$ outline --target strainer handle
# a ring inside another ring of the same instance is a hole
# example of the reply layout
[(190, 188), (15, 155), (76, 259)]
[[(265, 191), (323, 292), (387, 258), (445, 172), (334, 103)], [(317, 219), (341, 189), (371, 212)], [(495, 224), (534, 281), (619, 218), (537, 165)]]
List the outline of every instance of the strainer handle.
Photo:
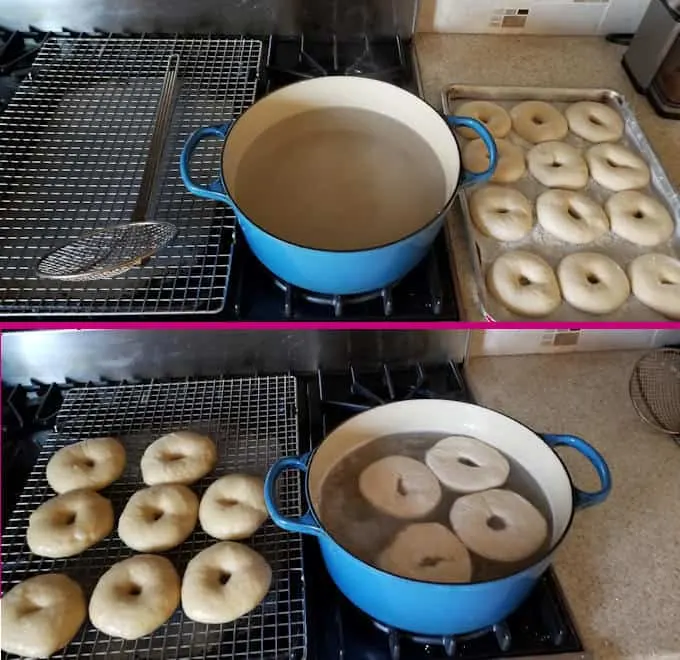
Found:
[(594, 466), (600, 481), (601, 487), (598, 491), (592, 492), (583, 491), (573, 486), (574, 496), (574, 508), (580, 509), (595, 505), (604, 501), (610, 493), (612, 486), (611, 472), (603, 456), (591, 445), (581, 438), (572, 435), (550, 434), (541, 434), (544, 441), (552, 448), (559, 446), (565, 446), (573, 448), (583, 455)]
[(287, 517), (280, 512), (276, 503), (276, 481), (283, 472), (289, 469), (296, 469), (306, 474), (309, 462), (311, 458), (311, 452), (298, 457), (284, 457), (273, 464), (266, 475), (264, 489), (265, 502), (270, 516), (276, 525), (287, 531), (318, 536), (323, 535), (323, 530), (316, 521), (309, 507), (305, 514), (296, 518)]
[(197, 146), (204, 138), (212, 136), (225, 140), (233, 122), (230, 121), (224, 124), (199, 128), (188, 138), (183, 147), (180, 157), (180, 175), (187, 189), (196, 196), (215, 201), (224, 202), (233, 207), (233, 202), (225, 190), (220, 179), (215, 180), (206, 186), (202, 186), (196, 183), (191, 179), (189, 165), (192, 155)]

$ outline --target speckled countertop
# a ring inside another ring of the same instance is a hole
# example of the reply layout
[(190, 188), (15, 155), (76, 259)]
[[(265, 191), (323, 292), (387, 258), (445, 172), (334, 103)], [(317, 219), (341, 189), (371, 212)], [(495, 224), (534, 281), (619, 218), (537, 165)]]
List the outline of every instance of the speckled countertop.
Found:
[[(536, 430), (579, 435), (591, 443), (605, 456), (613, 477), (613, 491), (605, 503), (577, 513), (567, 538), (557, 552), (555, 566), (587, 650), (597, 658), (680, 658), (680, 447), (664, 435), (647, 426), (637, 416), (628, 397), (628, 377), (639, 352), (572, 353), (571, 354), (473, 358), (467, 368), (468, 379), (478, 402), (513, 416)], [(584, 489), (596, 489), (597, 481), (587, 462), (567, 450), (564, 455), (575, 482)]]
[[(434, 106), (441, 108), (441, 91), (444, 86), (454, 83), (568, 87), (596, 87), (613, 88), (624, 94), (633, 108), (640, 124), (654, 148), (674, 185), (680, 188), (680, 120), (662, 119), (655, 114), (644, 97), (635, 93), (620, 63), (625, 47), (610, 44), (602, 38), (586, 37), (559, 37), (434, 34), (421, 33), (416, 36), (416, 47), (425, 97)], [(465, 245), (464, 229), (461, 222), (455, 222), (455, 212), (450, 226), (450, 235), (455, 247), (457, 277), (462, 289), (461, 293), (462, 315), (466, 320), (475, 321), (483, 320), (479, 311), (479, 305), (473, 291), (474, 283)]]

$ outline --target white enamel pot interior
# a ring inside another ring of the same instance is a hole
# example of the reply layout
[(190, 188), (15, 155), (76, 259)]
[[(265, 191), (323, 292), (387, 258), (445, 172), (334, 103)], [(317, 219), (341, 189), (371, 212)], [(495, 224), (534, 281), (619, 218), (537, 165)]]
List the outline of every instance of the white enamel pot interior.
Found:
[[(274, 125), (300, 114), (314, 110), (345, 108), (371, 111), (398, 121), (417, 133), (429, 146), (441, 166), (445, 182), (438, 211), (427, 221), (423, 223), (423, 227), (435, 221), (449, 207), (461, 179), (461, 160), (459, 147), (447, 122), (435, 109), (413, 94), (397, 86), (384, 82), (361, 77), (345, 76), (329, 76), (298, 82), (275, 91), (251, 106), (232, 126), (224, 143), (222, 166), (223, 183), (227, 192), (240, 212), (258, 227), (282, 240), (296, 243), (279, 227), (274, 230), (266, 226), (239, 203), (237, 175), (241, 161), (256, 139)], [(267, 181), (262, 181), (262, 194), (267, 195)], [(418, 169), (418, 163), (414, 162), (413, 167)], [(286, 167), (285, 161), (280, 167)]]
[(464, 435), (476, 438), (496, 448), (524, 467), (535, 480), (545, 494), (552, 516), (552, 528), (551, 549), (559, 542), (568, 530), (574, 511), (572, 484), (564, 465), (552, 449), (535, 433), (515, 420), (495, 411), (469, 403), (432, 399), (428, 400), (410, 400), (383, 405), (357, 415), (338, 427), (326, 438), (313, 455), (307, 476), (308, 496), (316, 518), (324, 525), (319, 513), (319, 506), (322, 483), (331, 469), (351, 451), (377, 438), (393, 434), (433, 432), (451, 435)]

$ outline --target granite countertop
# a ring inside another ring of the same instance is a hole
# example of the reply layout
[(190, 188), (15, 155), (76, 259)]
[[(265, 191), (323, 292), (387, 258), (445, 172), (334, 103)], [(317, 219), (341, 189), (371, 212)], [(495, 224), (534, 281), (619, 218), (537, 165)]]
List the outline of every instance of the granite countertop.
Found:
[[(613, 491), (603, 504), (578, 512), (566, 539), (556, 553), (555, 566), (587, 651), (597, 658), (680, 658), (680, 447), (669, 438), (640, 421), (628, 397), (628, 377), (639, 352), (571, 353), (573, 354), (473, 358), (467, 367), (467, 376), (478, 402), (506, 413), (537, 430), (578, 435), (591, 442), (605, 457), (612, 473)], [(584, 489), (595, 489), (598, 483), (593, 470), (586, 461), (570, 450), (561, 451), (577, 484)]]
[[(484, 85), (501, 85), (571, 87), (596, 87), (613, 88), (624, 94), (634, 110), (640, 124), (658, 155), (670, 179), (676, 187), (680, 187), (680, 120), (663, 119), (656, 115), (646, 99), (634, 91), (620, 63), (625, 47), (611, 44), (599, 37), (562, 37), (435, 34), (420, 33), (416, 37), (416, 48), (425, 98), (432, 104), (440, 109), (442, 88), (455, 82)], [(471, 321), (484, 320), (480, 313), (462, 222), (456, 222), (455, 209), (449, 227), (449, 234), (454, 248), (456, 273), (461, 291), (462, 318)]]

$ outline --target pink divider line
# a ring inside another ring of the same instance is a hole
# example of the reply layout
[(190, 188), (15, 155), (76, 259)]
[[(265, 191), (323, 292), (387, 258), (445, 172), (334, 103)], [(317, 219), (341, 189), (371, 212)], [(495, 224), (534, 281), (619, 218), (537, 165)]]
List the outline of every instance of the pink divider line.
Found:
[(639, 322), (635, 323), (601, 322), (584, 323), (552, 322), (450, 322), (340, 322), (336, 321), (320, 322), (184, 322), (138, 322), (80, 321), (76, 320), (64, 322), (24, 322), (4, 321), (0, 318), (0, 330), (31, 330), (46, 329), (91, 330), (95, 329), (190, 330), (196, 331), (221, 329), (228, 330), (284, 330), (288, 331), (305, 330), (430, 330), (438, 331), (447, 330), (492, 330), (513, 329), (517, 330), (548, 329), (579, 329), (624, 330), (645, 329), (649, 330), (680, 329), (680, 322)]

